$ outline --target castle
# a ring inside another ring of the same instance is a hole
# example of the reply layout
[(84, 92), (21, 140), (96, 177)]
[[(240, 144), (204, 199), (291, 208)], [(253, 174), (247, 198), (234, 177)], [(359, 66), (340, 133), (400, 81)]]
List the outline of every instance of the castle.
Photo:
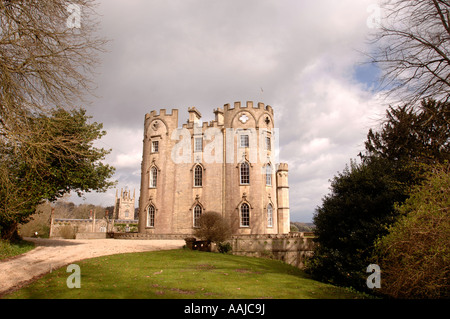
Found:
[(200, 112), (194, 107), (188, 108), (189, 118), (182, 127), (178, 127), (178, 109), (173, 109), (170, 114), (164, 109), (146, 114), (144, 126), (143, 155), (141, 166), (141, 181), (139, 205), (139, 233), (150, 235), (192, 235), (198, 224), (199, 217), (205, 212), (212, 211), (220, 213), (230, 225), (233, 235), (278, 234), (287, 234), (290, 230), (288, 172), (288, 167), (286, 163), (276, 164), (278, 131), (274, 125), (274, 114), (271, 106), (260, 103), (247, 102), (243, 104), (235, 101), (234, 105), (225, 104), (223, 108), (214, 109), (215, 120), (208, 122), (202, 122)]

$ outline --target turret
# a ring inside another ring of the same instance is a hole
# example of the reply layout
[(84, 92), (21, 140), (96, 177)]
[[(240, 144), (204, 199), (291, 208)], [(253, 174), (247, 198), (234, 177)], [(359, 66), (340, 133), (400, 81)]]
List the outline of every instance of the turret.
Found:
[(288, 168), (288, 164), (284, 163), (279, 163), (276, 176), (277, 178), (277, 186), (278, 220), (278, 234), (286, 234), (290, 232), (290, 218), (289, 199)]

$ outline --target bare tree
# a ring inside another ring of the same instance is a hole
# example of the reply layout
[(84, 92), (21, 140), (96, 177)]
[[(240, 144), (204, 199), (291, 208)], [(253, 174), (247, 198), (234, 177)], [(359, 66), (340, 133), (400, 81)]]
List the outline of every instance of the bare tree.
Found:
[(22, 141), (22, 137), (29, 132), (28, 117), (33, 114), (46, 112), (55, 107), (72, 107), (84, 100), (87, 91), (92, 93), (94, 69), (98, 62), (98, 53), (104, 50), (105, 40), (97, 35), (98, 25), (96, 18), (94, 0), (74, 0), (70, 2), (63, 0), (0, 0), (0, 136), (4, 139)]
[(375, 53), (370, 54), (371, 62), (380, 66), (382, 70), (381, 87), (395, 103), (401, 102), (413, 105), (423, 99), (432, 98), (445, 102), (449, 101), (450, 97), (450, 1), (446, 0), (384, 0), (382, 6), (383, 15), (372, 39), (372, 43), (376, 45)]
[[(98, 180), (92, 184), (76, 188), (83, 191), (98, 189), (103, 190), (112, 184), (101, 180), (112, 175), (113, 169), (100, 163), (108, 151), (92, 148), (92, 141), (104, 135), (99, 123), (88, 124), (84, 111), (78, 111), (79, 104), (86, 103), (89, 96), (93, 93), (95, 69), (99, 62), (99, 53), (103, 52), (106, 40), (99, 36), (95, 0), (0, 0), (0, 207), (0, 230), (2, 236), (11, 237), (16, 224), (26, 220), (30, 213), (42, 199), (54, 200), (70, 190), (75, 183), (68, 181), (77, 172), (88, 172), (81, 169), (82, 164), (88, 164), (93, 173), (89, 176), (80, 177), (78, 181), (89, 180)], [(71, 163), (69, 171), (66, 163)], [(69, 185), (63, 186), (66, 179)]]
[(200, 227), (196, 229), (194, 233), (195, 236), (209, 242), (221, 243), (228, 239), (231, 235), (231, 230), (228, 224), (221, 214), (214, 212), (206, 212), (201, 215), (198, 221)]

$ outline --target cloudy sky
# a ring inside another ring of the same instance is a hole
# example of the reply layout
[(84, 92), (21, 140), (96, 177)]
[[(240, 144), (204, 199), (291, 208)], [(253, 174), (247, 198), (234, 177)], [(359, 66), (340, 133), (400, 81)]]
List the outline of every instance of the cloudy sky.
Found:
[[(99, 71), (97, 96), (88, 110), (96, 122), (102, 122), (108, 134), (97, 145), (113, 149), (106, 161), (117, 168), (114, 178), (119, 181), (118, 188), (127, 187), (139, 194), (144, 115), (152, 110), (176, 108), (180, 110), (179, 126), (188, 119), (187, 107), (196, 106), (203, 115), (203, 120), (213, 120), (213, 109), (237, 101), (263, 102), (274, 107), (276, 125), (280, 130), (280, 161), (289, 163), (291, 221), (311, 222), (315, 208), (321, 204), (322, 197), (329, 192), (329, 180), (362, 150), (368, 129), (376, 126), (385, 109), (374, 90), (378, 71), (375, 67), (361, 64), (366, 61), (362, 52), (370, 51), (368, 40), (373, 13), (370, 8), (375, 1), (355, 0), (101, 0), (98, 11), (101, 15), (102, 34), (111, 40)], [(115, 189), (103, 194), (87, 194), (83, 199), (71, 198), (77, 203), (113, 204)]]

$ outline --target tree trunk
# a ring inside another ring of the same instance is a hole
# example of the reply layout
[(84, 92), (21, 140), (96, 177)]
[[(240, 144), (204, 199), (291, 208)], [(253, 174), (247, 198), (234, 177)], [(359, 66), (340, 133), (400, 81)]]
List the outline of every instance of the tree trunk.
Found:
[(0, 238), (4, 240), (11, 241), (16, 241), (20, 239), (22, 239), (21, 238), (18, 233), (18, 223), (16, 222), (12, 222), (11, 224), (5, 225), (2, 226), (1, 231)]

